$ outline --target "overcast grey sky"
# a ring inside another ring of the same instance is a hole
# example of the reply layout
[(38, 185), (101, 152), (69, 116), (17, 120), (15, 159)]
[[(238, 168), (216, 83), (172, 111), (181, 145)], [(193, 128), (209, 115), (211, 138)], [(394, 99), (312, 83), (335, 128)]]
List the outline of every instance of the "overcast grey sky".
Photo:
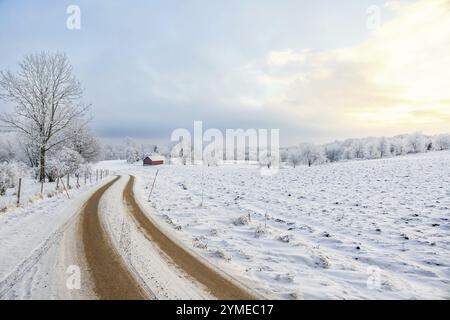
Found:
[[(406, 129), (394, 123), (388, 127), (366, 125), (360, 113), (341, 119), (340, 115), (349, 113), (341, 104), (360, 105), (374, 97), (366, 74), (359, 71), (368, 64), (359, 58), (368, 54), (360, 47), (374, 47), (385, 41), (366, 28), (367, 8), (374, 4), (383, 9), (383, 19), (400, 19), (412, 1), (401, 1), (405, 7), (390, 8), (379, 0), (317, 1), (288, 0), (176, 1), (115, 1), (109, 0), (63, 1), (57, 0), (49, 1), (0, 0), (0, 69), (15, 69), (17, 63), (25, 54), (42, 50), (67, 52), (76, 74), (85, 89), (85, 103), (92, 103), (93, 126), (98, 135), (109, 138), (133, 137), (160, 140), (168, 139), (173, 129), (183, 127), (190, 128), (194, 120), (203, 120), (205, 127), (223, 128), (280, 128), (283, 145), (304, 141), (324, 141), (351, 136), (365, 136), (371, 134), (393, 134)], [(66, 29), (66, 7), (72, 3), (81, 7), (81, 30)], [(348, 90), (358, 84), (358, 100), (346, 98), (345, 94), (354, 97), (354, 92)], [(4, 104), (0, 104), (1, 111), (9, 108)], [(363, 122), (355, 126), (357, 119)], [(340, 50), (344, 50), (345, 60)], [(333, 104), (342, 98), (338, 105)]]

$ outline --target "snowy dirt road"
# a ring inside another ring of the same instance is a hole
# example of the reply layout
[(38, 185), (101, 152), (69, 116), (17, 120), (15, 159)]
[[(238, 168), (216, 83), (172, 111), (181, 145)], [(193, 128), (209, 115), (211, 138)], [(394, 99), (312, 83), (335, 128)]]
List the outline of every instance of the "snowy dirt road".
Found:
[(94, 281), (96, 294), (98, 298), (107, 300), (118, 299), (145, 299), (153, 296), (144, 290), (137, 279), (129, 272), (127, 267), (120, 254), (115, 248), (101, 222), (98, 210), (100, 200), (107, 189), (119, 179), (117, 176), (115, 179), (99, 189), (92, 196), (86, 203), (81, 213), (81, 222), (82, 226), (81, 235), (84, 252), (90, 272)]

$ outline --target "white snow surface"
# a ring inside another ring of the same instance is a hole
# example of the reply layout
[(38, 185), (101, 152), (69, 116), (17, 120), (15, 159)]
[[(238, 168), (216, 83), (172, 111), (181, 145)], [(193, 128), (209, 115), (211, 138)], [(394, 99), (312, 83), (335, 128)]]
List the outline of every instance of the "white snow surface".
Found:
[[(261, 176), (258, 165), (229, 164), (217, 167), (169, 165), (148, 168), (138, 164), (130, 165), (120, 161), (102, 162), (101, 166), (138, 177), (136, 189), (140, 201), (156, 217), (172, 228), (174, 234), (204, 257), (266, 297), (286, 299), (450, 299), (450, 152), (442, 151), (377, 160), (343, 162), (310, 167), (283, 167), (275, 176)], [(149, 203), (147, 199), (157, 169), (160, 171)]]

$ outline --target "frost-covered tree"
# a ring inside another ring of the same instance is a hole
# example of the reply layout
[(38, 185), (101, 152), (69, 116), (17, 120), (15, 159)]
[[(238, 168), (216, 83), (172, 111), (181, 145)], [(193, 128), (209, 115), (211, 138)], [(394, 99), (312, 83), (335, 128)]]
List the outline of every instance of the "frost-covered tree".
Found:
[(71, 130), (73, 133), (70, 137), (66, 144), (68, 148), (78, 152), (85, 161), (90, 162), (94, 162), (100, 160), (102, 151), (101, 145), (100, 144), (89, 127), (88, 127), (83, 123), (75, 122)]
[(397, 156), (404, 155), (408, 153), (408, 149), (405, 138), (401, 136), (398, 136), (390, 139), (390, 143), (391, 147), (390, 146), (391, 153), (392, 155)]
[(142, 151), (140, 147), (130, 138), (127, 137), (124, 142), (125, 154), (125, 158), (127, 162), (128, 163), (132, 164), (140, 160), (142, 155), (141, 151)]
[(221, 163), (223, 162), (223, 150), (221, 145), (214, 142), (212, 142), (204, 147), (203, 152), (203, 163), (207, 165), (208, 166), (216, 166)]
[(208, 167), (211, 166), (217, 166), (222, 160), (220, 156), (219, 158), (220, 153), (215, 151), (210, 153), (205, 153), (203, 156), (203, 161)]
[(51, 153), (49, 157), (46, 169), (46, 173), (50, 181), (54, 181), (58, 178), (60, 178), (66, 175), (69, 175), (77, 173), (83, 163), (83, 159), (79, 153), (67, 147), (64, 147), (60, 149)]
[(377, 146), (378, 152), (380, 156), (380, 158), (385, 158), (391, 156), (391, 144), (387, 138), (386, 137), (382, 137), (378, 139)]
[(339, 142), (335, 142), (330, 144), (325, 145), (324, 150), (325, 156), (329, 162), (336, 162), (340, 160), (343, 156), (345, 150), (341, 143), (337, 143)]
[(16, 158), (17, 156), (17, 148), (18, 150), (17, 141), (17, 137), (11, 135), (11, 133), (5, 133), (7, 132), (1, 133), (0, 131), (0, 163), (3, 162), (9, 162)]
[(131, 146), (130, 146), (126, 148), (125, 155), (127, 163), (133, 164), (134, 163), (140, 159), (140, 154), (138, 150)]
[(5, 195), (7, 188), (14, 188), (19, 179), (20, 178), (25, 176), (27, 172), (26, 168), (23, 164), (16, 161), (12, 161), (10, 162), (6, 162), (0, 163), (0, 195)]
[(312, 144), (304, 144), (300, 146), (300, 150), (302, 162), (310, 167), (314, 164), (319, 164), (324, 162), (325, 161), (325, 157), (324, 152), (322, 147)]
[(287, 155), (287, 159), (288, 163), (292, 165), (294, 168), (302, 162), (303, 158), (302, 150), (298, 147), (296, 147), (288, 149)]
[(81, 177), (89, 177), (89, 175), (91, 175), (93, 171), (92, 166), (90, 163), (86, 162), (86, 163), (81, 164), (77, 171), (74, 173), (78, 176)]
[(103, 148), (103, 159), (106, 160), (116, 160), (125, 159), (125, 151), (126, 147), (124, 145), (120, 144), (112, 143), (107, 144), (103, 145), (102, 150)]
[(407, 136), (406, 142), (408, 150), (408, 153), (419, 153), (424, 152), (427, 150), (426, 145), (427, 140), (425, 136), (423, 134), (417, 132)]
[(258, 157), (258, 161), (261, 167), (267, 167), (269, 170), (272, 166), (276, 165), (277, 159), (276, 157), (269, 152), (269, 150), (264, 149), (260, 149), (258, 153), (259, 153)]
[(443, 150), (449, 150), (450, 148), (450, 134), (441, 134), (434, 137), (433, 138), (433, 146), (434, 150), (442, 151)]
[(364, 159), (375, 159), (380, 158), (380, 153), (378, 148), (378, 144), (377, 140), (376, 140), (370, 139), (372, 140), (366, 140), (365, 144), (364, 155)]
[(19, 64), (19, 69), (16, 74), (9, 71), (0, 71), (0, 99), (13, 103), (15, 108), (13, 113), (0, 115), (0, 121), (9, 128), (20, 132), (31, 141), (35, 141), (38, 146), (40, 171), (39, 176), (41, 181), (45, 179), (46, 153), (60, 146), (69, 139), (72, 133), (68, 131), (74, 121), (84, 117), (88, 108), (81, 103), (82, 91), (80, 84), (73, 75), (72, 68), (65, 54), (58, 53), (54, 54), (44, 52), (40, 53), (27, 55)]
[(352, 154), (354, 157), (355, 158), (360, 159), (364, 159), (366, 155), (366, 148), (367, 148), (362, 139), (357, 139), (359, 140), (353, 140), (350, 148), (352, 149)]

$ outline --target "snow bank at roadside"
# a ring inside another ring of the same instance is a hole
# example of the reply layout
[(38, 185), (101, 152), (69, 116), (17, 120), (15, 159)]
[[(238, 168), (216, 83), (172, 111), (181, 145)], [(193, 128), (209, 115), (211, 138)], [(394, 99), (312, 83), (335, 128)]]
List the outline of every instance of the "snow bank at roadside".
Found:
[[(69, 191), (72, 200), (68, 200), (65, 193), (57, 193), (50, 198), (38, 199), (24, 207), (20, 207), (0, 214), (0, 298), (7, 299), (33, 299), (40, 298), (45, 299), (56, 298), (52, 282), (54, 277), (58, 251), (57, 247), (62, 235), (62, 228), (77, 211), (77, 209), (89, 195), (92, 190), (102, 182), (84, 185), (80, 189), (75, 188)], [(52, 190), (55, 186), (49, 183), (44, 190)]]

